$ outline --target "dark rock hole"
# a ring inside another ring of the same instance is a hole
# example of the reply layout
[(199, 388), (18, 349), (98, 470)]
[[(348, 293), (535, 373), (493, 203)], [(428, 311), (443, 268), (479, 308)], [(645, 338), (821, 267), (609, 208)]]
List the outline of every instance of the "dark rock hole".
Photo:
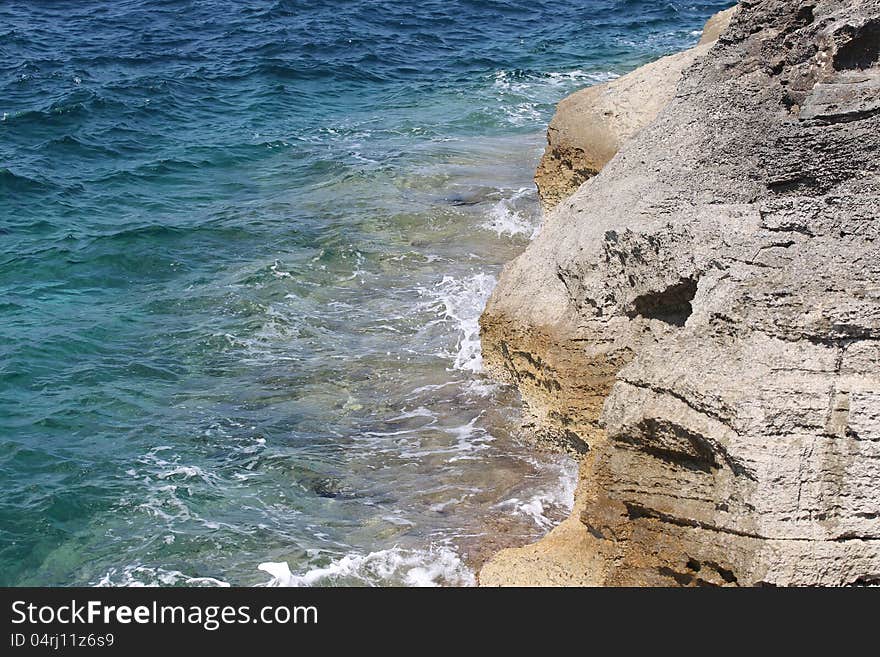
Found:
[(814, 10), (814, 6), (807, 5), (800, 7), (796, 15), (797, 20), (805, 26), (810, 25), (815, 21)]
[(839, 47), (833, 58), (833, 66), (837, 71), (856, 69), (863, 70), (871, 67), (880, 61), (880, 21), (872, 20), (855, 29), (851, 39)]
[(634, 311), (631, 316), (639, 315), (646, 318), (655, 319), (677, 326), (684, 326), (687, 319), (692, 313), (691, 303), (697, 291), (697, 281), (693, 279), (684, 279), (678, 283), (670, 286), (663, 290), (642, 295), (636, 298), (633, 304)]

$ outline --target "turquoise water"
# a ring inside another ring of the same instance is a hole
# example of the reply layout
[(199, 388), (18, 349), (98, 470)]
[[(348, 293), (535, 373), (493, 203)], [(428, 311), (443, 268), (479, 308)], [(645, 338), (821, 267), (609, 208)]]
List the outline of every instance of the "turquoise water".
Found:
[(613, 78), (652, 58), (693, 44), (704, 19), (727, 3), (588, 0), (577, 2), (253, 2), (126, 2), (0, 3), (0, 448), (0, 585), (142, 584), (470, 584), (473, 565), (487, 549), (534, 539), (567, 513), (575, 469), (565, 457), (537, 453), (517, 434), (517, 399), (482, 376), (476, 320), (502, 265), (522, 249), (540, 222), (531, 178), (555, 102), (576, 88)]

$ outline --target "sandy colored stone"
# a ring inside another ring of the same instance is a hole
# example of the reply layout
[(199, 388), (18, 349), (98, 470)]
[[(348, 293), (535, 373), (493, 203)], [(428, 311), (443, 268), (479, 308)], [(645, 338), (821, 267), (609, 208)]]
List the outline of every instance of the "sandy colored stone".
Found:
[[(479, 586), (526, 586), (531, 587), (554, 586), (599, 586), (603, 581), (605, 559), (601, 556), (603, 546), (579, 519), (586, 493), (578, 492), (576, 506), (571, 516), (548, 533), (542, 540), (526, 546), (506, 549), (495, 554), (482, 568), (479, 574)], [(580, 487), (590, 484), (581, 479)], [(582, 468), (581, 473), (586, 472), (589, 468)]]
[(583, 182), (596, 174), (618, 151), (623, 143), (655, 118), (660, 110), (670, 101), (683, 71), (708, 52), (713, 42), (730, 21), (735, 7), (712, 16), (707, 23), (699, 46), (662, 58), (610, 82), (585, 88), (569, 96), (560, 102), (548, 129), (546, 149), (535, 175), (535, 179), (544, 210), (549, 210), (573, 193)]
[(726, 29), (730, 22), (737, 7), (733, 7), (715, 14), (708, 19), (703, 28), (701, 37), (697, 45), (704, 45), (716, 41)]
[(559, 443), (584, 456), (576, 509), (570, 520), (536, 546), (501, 553), (483, 568), (481, 583), (711, 586), (880, 584), (880, 157), (880, 116), (874, 91), (880, 81), (880, 1), (765, 0), (741, 5), (724, 36), (685, 71), (670, 102), (593, 177), (546, 216), (541, 231), (523, 254), (507, 265), (481, 319), (484, 362), (492, 374), (519, 387), (533, 432), (546, 444)]

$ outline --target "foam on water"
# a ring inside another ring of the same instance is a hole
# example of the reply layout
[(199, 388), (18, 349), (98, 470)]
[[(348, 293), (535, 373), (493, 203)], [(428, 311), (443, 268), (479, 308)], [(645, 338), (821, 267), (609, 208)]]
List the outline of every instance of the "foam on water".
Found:
[(535, 212), (530, 213), (526, 208), (518, 208), (518, 203), (525, 199), (533, 200), (534, 194), (534, 187), (523, 187), (496, 202), (489, 211), (487, 219), (481, 226), (486, 229), (496, 232), (499, 236), (524, 236), (532, 238), (536, 235), (538, 228), (538, 219)]
[(502, 386), (498, 383), (485, 377), (469, 379), (464, 386), (464, 391), (470, 395), (483, 398), (488, 398), (498, 393)]
[(588, 71), (577, 69), (569, 71), (555, 71), (547, 72), (512, 70), (499, 70), (494, 75), (492, 87), (496, 92), (499, 107), (509, 123), (517, 127), (533, 124), (541, 120), (547, 111), (558, 98), (560, 89), (581, 87), (606, 82), (619, 76), (615, 73), (608, 71)]
[(452, 322), (458, 334), (452, 368), (476, 373), (482, 371), (482, 358), (479, 334), (479, 318), (488, 299), (497, 282), (496, 278), (491, 274), (480, 272), (464, 278), (445, 276), (433, 288), (422, 291), (435, 299), (434, 307), (441, 312), (443, 320)]
[(408, 459), (422, 459), (429, 456), (444, 456), (449, 464), (458, 461), (479, 459), (479, 453), (487, 449), (494, 438), (486, 429), (476, 425), (482, 414), (475, 417), (465, 424), (451, 427), (440, 427), (441, 431), (449, 436), (452, 440), (441, 445), (424, 446), (417, 430), (412, 431), (414, 438), (408, 446), (398, 443), (398, 453), (401, 458)]
[(559, 477), (558, 481), (554, 484), (540, 488), (527, 498), (512, 498), (499, 503), (498, 508), (512, 509), (514, 513), (528, 517), (538, 526), (544, 529), (550, 529), (563, 517), (569, 513), (573, 507), (578, 475), (578, 464), (574, 459), (560, 454), (552, 466), (558, 469)]
[(568, 71), (555, 71), (543, 72), (500, 70), (494, 74), (493, 86), (500, 90), (533, 95), (549, 87), (556, 87), (573, 83), (583, 86), (607, 82), (620, 76), (619, 74), (611, 71), (588, 71), (580, 69), (576, 69)]
[(287, 562), (267, 562), (259, 564), (258, 568), (272, 577), (263, 585), (273, 587), (293, 587), (343, 585), (391, 586), (398, 585), (419, 587), (454, 586), (473, 586), (475, 582), (474, 574), (464, 564), (454, 550), (446, 546), (433, 546), (423, 550), (406, 549), (397, 547), (365, 554), (349, 554), (335, 560), (325, 566), (316, 567), (299, 574), (292, 573)]
[(171, 586), (220, 587), (230, 587), (229, 583), (219, 579), (210, 577), (199, 577), (189, 576), (177, 570), (170, 570), (158, 567), (150, 567), (139, 565), (129, 565), (120, 569), (112, 568), (98, 581), (92, 585), (98, 587), (148, 587)]
[(166, 471), (156, 474), (156, 477), (163, 480), (168, 479), (173, 479), (177, 478), (185, 480), (193, 478), (197, 478), (209, 483), (213, 482), (216, 478), (213, 474), (205, 473), (199, 466), (178, 466)]

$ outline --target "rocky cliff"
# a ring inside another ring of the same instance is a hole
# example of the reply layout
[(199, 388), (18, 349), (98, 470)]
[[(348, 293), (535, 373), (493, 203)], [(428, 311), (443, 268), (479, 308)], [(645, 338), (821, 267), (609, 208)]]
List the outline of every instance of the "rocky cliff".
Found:
[(519, 387), (528, 427), (538, 439), (584, 455), (575, 514), (538, 544), (500, 553), (480, 573), (482, 584), (737, 585), (826, 585), (880, 583), (880, 56), (880, 0), (752, 0), (741, 2), (726, 31), (684, 69), (674, 91), (648, 124), (635, 132), (599, 172), (546, 215), (541, 232), (525, 252), (506, 267), (481, 319), (484, 363), (492, 374)]
[(627, 140), (655, 119), (657, 115), (671, 100), (684, 70), (705, 55), (729, 23), (735, 7), (711, 16), (704, 27), (700, 41), (696, 47), (660, 59), (608, 83), (591, 86), (572, 94), (561, 102), (548, 128), (546, 149), (534, 176), (544, 211), (548, 211), (576, 191), (581, 184), (601, 170)]

